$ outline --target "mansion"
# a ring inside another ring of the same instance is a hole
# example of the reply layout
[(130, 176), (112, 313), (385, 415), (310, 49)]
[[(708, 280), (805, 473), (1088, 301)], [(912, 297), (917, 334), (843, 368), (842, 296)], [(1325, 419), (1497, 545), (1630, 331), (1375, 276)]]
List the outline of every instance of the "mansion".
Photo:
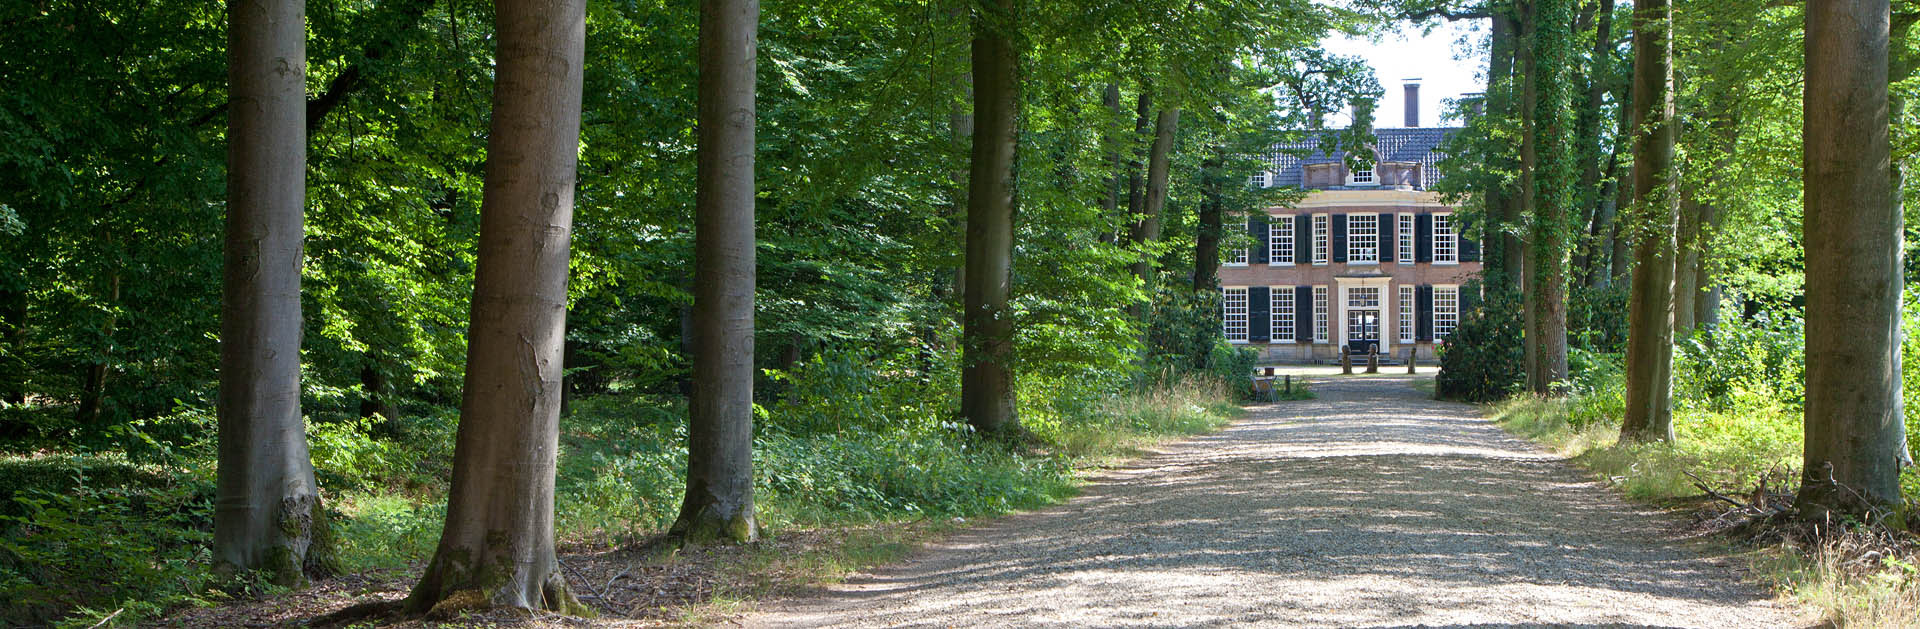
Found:
[(1293, 207), (1271, 207), (1245, 225), (1255, 246), (1226, 252), (1218, 276), (1222, 287), (1225, 335), (1229, 342), (1258, 349), (1263, 362), (1305, 362), (1337, 359), (1343, 348), (1361, 355), (1372, 352), (1403, 358), (1412, 347), (1420, 360), (1433, 359), (1473, 296), (1462, 294), (1462, 286), (1481, 272), (1478, 243), (1463, 237), (1460, 223), (1432, 186), (1439, 179), (1437, 146), (1456, 128), (1417, 128), (1417, 109), (1409, 109), (1408, 128), (1377, 128), (1373, 169), (1349, 170), (1342, 153), (1313, 152), (1303, 159), (1298, 154), (1315, 145), (1285, 146), (1268, 158), (1270, 170), (1255, 176), (1254, 186), (1300, 186), (1308, 195)]

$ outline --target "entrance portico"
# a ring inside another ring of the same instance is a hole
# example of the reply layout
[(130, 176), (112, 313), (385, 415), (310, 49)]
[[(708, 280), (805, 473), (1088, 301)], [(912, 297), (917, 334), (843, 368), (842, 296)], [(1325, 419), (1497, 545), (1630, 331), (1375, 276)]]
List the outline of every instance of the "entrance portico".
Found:
[(1390, 354), (1393, 335), (1384, 332), (1392, 328), (1388, 325), (1389, 300), (1392, 295), (1391, 277), (1376, 270), (1339, 275), (1334, 278), (1338, 288), (1337, 307), (1333, 318), (1339, 325), (1337, 336), (1340, 347), (1350, 348), (1356, 353), (1364, 353), (1375, 348), (1381, 354)]

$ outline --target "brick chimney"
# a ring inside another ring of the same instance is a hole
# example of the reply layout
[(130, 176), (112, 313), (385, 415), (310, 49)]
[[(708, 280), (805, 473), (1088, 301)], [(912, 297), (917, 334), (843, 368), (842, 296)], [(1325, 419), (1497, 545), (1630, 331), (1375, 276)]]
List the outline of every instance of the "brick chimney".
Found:
[(1405, 99), (1405, 128), (1416, 128), (1420, 126), (1419, 105), (1419, 78), (1405, 79), (1404, 87)]

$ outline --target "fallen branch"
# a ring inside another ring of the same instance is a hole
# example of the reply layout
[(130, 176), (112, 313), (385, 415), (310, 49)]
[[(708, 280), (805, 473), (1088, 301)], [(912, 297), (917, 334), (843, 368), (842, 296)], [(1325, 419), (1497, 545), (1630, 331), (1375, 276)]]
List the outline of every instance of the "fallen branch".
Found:
[(1741, 510), (1752, 510), (1750, 506), (1720, 493), (1708, 486), (1701, 478), (1689, 471), (1682, 470), (1682, 473), (1694, 480), (1693, 485), (1705, 492), (1709, 497), (1726, 502)]

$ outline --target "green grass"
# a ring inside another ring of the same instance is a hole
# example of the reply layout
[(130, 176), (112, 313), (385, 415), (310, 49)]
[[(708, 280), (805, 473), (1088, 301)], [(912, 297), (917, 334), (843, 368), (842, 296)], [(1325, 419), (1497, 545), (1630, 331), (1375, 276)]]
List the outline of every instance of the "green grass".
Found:
[[(817, 391), (798, 389), (756, 418), (755, 477), (759, 521), (775, 536), (798, 534), (814, 541), (799, 552), (747, 549), (745, 569), (728, 568), (740, 596), (778, 585), (831, 580), (859, 568), (893, 560), (929, 537), (980, 518), (1057, 503), (1075, 494), (1085, 473), (1172, 437), (1213, 431), (1239, 414), (1228, 387), (1203, 377), (1172, 378), (1114, 392), (1112, 383), (1030, 379), (1022, 391), (1023, 420), (1034, 439), (1010, 445), (981, 438), (948, 417), (948, 397), (917, 382), (872, 378)], [(85, 627), (124, 607), (108, 626), (132, 626), (181, 606), (277, 590), (254, 583), (221, 583), (211, 577), (209, 552), (213, 467), (208, 451), (167, 466), (133, 462), (116, 455), (17, 454), (0, 459), (0, 597), (12, 602), (0, 611), (0, 624), (64, 624)], [(557, 536), (571, 546), (621, 546), (657, 535), (673, 521), (682, 500), (686, 434), (684, 405), (662, 398), (611, 394), (577, 401), (563, 422), (555, 507)], [(311, 426), (314, 462), (333, 521), (338, 563), (345, 572), (411, 570), (434, 550), (445, 513), (444, 492), (453, 436), (451, 416), (418, 418), (402, 439), (376, 438), (365, 421)]]
[[(1623, 392), (1616, 382), (1607, 382), (1564, 400), (1519, 396), (1492, 406), (1493, 417), (1510, 432), (1539, 442), (1608, 480), (1631, 499), (1666, 504), (1698, 504), (1702, 493), (1688, 472), (1725, 494), (1749, 492), (1763, 482), (1776, 490), (1798, 480), (1802, 445), (1799, 412), (1765, 395), (1735, 391), (1723, 411), (1684, 405), (1674, 415), (1676, 441), (1671, 444), (1619, 444), (1618, 437)], [(1755, 571), (1795, 600), (1820, 610), (1840, 627), (1920, 627), (1920, 591), (1913, 556), (1888, 558), (1862, 567), (1832, 545), (1850, 543), (1845, 537), (1826, 548), (1806, 549), (1780, 545), (1755, 552)], [(1910, 469), (1903, 475), (1910, 505), (1920, 498), (1914, 491), (1920, 476)]]

